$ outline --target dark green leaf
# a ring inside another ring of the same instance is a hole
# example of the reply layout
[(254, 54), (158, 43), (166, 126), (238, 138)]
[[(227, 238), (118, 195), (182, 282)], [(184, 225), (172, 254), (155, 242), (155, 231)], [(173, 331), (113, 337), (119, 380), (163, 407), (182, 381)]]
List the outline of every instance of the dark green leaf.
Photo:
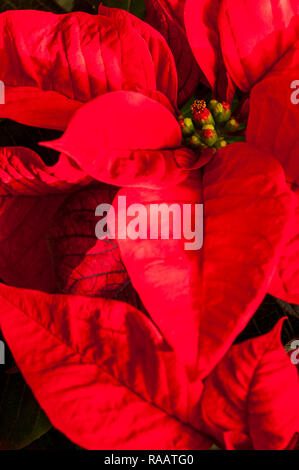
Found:
[(51, 428), (48, 432), (28, 446), (23, 449), (24, 451), (29, 450), (36, 450), (40, 451), (45, 450), (51, 451), (68, 450), (79, 450), (83, 451), (85, 450), (74, 444), (68, 439), (64, 435), (54, 428)]
[(21, 374), (15, 366), (11, 355), (6, 346), (6, 364), (0, 366), (0, 450), (18, 450), (30, 444), (51, 429), (51, 424), (46, 416), (37, 403), (30, 389), (25, 382)]
[(143, 19), (145, 16), (145, 4), (144, 0), (104, 0), (103, 3), (106, 6), (116, 8), (120, 8), (128, 11), (134, 15), (138, 17)]
[(196, 98), (196, 97), (194, 94), (184, 105), (181, 109), (181, 114), (185, 117), (191, 117), (192, 115), (191, 109), (191, 105), (192, 105)]
[(242, 135), (238, 136), (233, 136), (226, 139), (227, 143), (230, 144), (240, 142), (245, 142), (246, 140), (246, 139), (245, 135)]
[(13, 10), (32, 9), (46, 11), (50, 11), (56, 13), (64, 13), (65, 9), (60, 5), (53, 0), (2, 0), (0, 6), (0, 12), (3, 12), (7, 10)]

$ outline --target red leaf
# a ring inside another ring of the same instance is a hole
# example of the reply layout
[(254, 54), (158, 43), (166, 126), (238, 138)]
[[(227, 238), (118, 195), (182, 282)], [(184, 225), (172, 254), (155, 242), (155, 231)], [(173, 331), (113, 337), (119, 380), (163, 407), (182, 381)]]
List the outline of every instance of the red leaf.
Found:
[(227, 69), (235, 84), (244, 92), (248, 91), (269, 72), (297, 40), (299, 24), (299, 5), (297, 1), (289, 0), (282, 1), (272, 0), (262, 0), (255, 2), (244, 0), (222, 0), (218, 21), (223, 58)]
[(206, 81), (196, 62), (189, 45), (186, 35), (184, 23), (184, 10), (185, 0), (146, 0), (146, 21), (153, 26), (164, 36), (174, 55), (178, 72), (178, 93), (179, 105), (183, 104), (192, 96), (201, 80)]
[[(109, 9), (101, 8), (99, 15), (91, 15), (81, 12), (59, 15), (38, 11), (8, 11), (0, 15), (0, 46), (1, 80), (19, 95), (29, 87), (29, 92), (36, 88), (36, 93), (41, 90), (56, 92), (72, 100), (76, 100), (82, 103), (106, 92), (124, 89), (135, 90), (150, 89), (157, 90), (167, 95), (172, 104), (176, 105), (177, 80), (174, 62), (166, 43), (160, 35), (149, 26), (137, 20), (125, 12), (110, 14)], [(18, 87), (24, 89), (19, 92)]]
[(188, 172), (177, 165), (176, 157), (184, 153), (193, 157), (193, 151), (186, 149), (180, 148), (182, 139), (180, 127), (173, 114), (163, 105), (139, 93), (124, 91), (119, 91), (103, 95), (93, 100), (78, 110), (65, 133), (60, 139), (42, 144), (53, 149), (63, 152), (72, 158), (83, 170), (94, 178), (109, 184), (125, 186), (161, 187), (171, 185), (183, 180), (188, 176)]
[(201, 377), (205, 377), (222, 357), (258, 307), (268, 289), (276, 263), (289, 233), (289, 220), (293, 214), (293, 200), (284, 180), (282, 169), (275, 161), (246, 144), (232, 144), (217, 153), (213, 160), (203, 168), (201, 181), (200, 173), (194, 172), (188, 181), (182, 184), (158, 191), (142, 189), (124, 189), (118, 194), (127, 196), (127, 207), (132, 203), (146, 204), (149, 211), (149, 203), (179, 203), (204, 203), (204, 244), (199, 251), (185, 251), (184, 246), (185, 240), (118, 239), (123, 260), (133, 284), (146, 308), (171, 346), (185, 364), (195, 366)]
[(35, 288), (48, 291), (55, 290), (53, 267), (48, 247), (47, 236), (52, 218), (65, 198), (65, 193), (75, 186), (79, 188), (92, 180), (82, 172), (70, 165), (67, 157), (61, 155), (59, 163), (52, 167), (47, 167), (42, 161), (37, 154), (29, 149), (18, 147), (9, 147), (0, 149), (0, 278), (10, 284), (22, 287)]
[(51, 220), (64, 198), (64, 195), (51, 195), (38, 198), (21, 196), (17, 198), (13, 197), (4, 197), (0, 199), (0, 277), (9, 284), (21, 287), (35, 288), (47, 291), (51, 291), (55, 290), (55, 283), (52, 263), (46, 238)]
[(130, 283), (127, 272), (121, 261), (119, 249), (116, 240), (98, 240), (95, 233), (96, 222), (95, 211), (100, 203), (111, 204), (117, 189), (98, 184), (99, 185), (79, 191), (74, 195), (69, 196), (61, 206), (52, 222), (48, 240), (52, 258), (54, 262), (55, 273), (59, 288), (59, 292), (74, 294), (120, 299), (123, 291)]
[(280, 69), (280, 64), (278, 64), (279, 69), (268, 76), (253, 88), (250, 99), (250, 111), (247, 132), (247, 141), (265, 152), (270, 153), (277, 158), (284, 168), (287, 180), (295, 191), (299, 186), (299, 167), (298, 163), (299, 147), (299, 137), (298, 133), (299, 121), (299, 117), (298, 106), (291, 101), (292, 94), (295, 90), (291, 88), (292, 82), (298, 79), (299, 56), (297, 47), (296, 53), (291, 52), (285, 58), (289, 63), (297, 59), (297, 67), (290, 68), (283, 73)]
[[(1, 117), (12, 119), (28, 125), (64, 130), (75, 110), (93, 97), (108, 91), (126, 88), (139, 90), (144, 88), (146, 93), (169, 106), (168, 100), (161, 92), (167, 93), (171, 101), (176, 104), (176, 73), (172, 57), (164, 40), (151, 28), (145, 24), (132, 20), (132, 16), (125, 13), (110, 16), (104, 9), (100, 15), (94, 16), (79, 12), (62, 16), (36, 11), (11, 11), (0, 14), (0, 46), (1, 78), (5, 85), (6, 104), (1, 105)], [(25, 148), (0, 148), (0, 164), (1, 196), (18, 196), (17, 200), (10, 198), (1, 199), (1, 216), (3, 221), (0, 235), (1, 239), (0, 275), (6, 282), (21, 286), (53, 290), (52, 265), (49, 255), (46, 237), (51, 220), (64, 196), (48, 196), (68, 191), (73, 187), (84, 186), (93, 180), (65, 155), (61, 155), (58, 164), (51, 168), (46, 167), (35, 153)], [(37, 200), (30, 196), (44, 196)], [(176, 167), (175, 161), (171, 166)]]
[(60, 194), (68, 191), (74, 187), (85, 186), (93, 180), (77, 167), (73, 165), (67, 156), (61, 154), (58, 163), (53, 166), (49, 166), (45, 165), (39, 156), (32, 150), (22, 147), (0, 147), (0, 196), (38, 196), (52, 194)]
[(76, 443), (89, 449), (207, 449), (211, 442), (204, 435), (210, 435), (227, 449), (286, 449), (299, 429), (299, 409), (297, 400), (299, 385), (298, 374), (280, 344), (281, 321), (269, 334), (233, 346), (203, 383), (204, 388), (199, 380), (188, 381), (180, 361), (168, 349), (160, 333), (148, 319), (134, 308), (120, 302), (76, 296), (49, 295), (34, 291), (28, 291), (0, 286), (1, 303), (0, 316), (1, 326), (19, 367), (54, 425)]
[[(139, 87), (136, 87), (136, 91), (140, 91), (148, 89), (157, 90), (166, 96), (174, 107), (176, 106), (178, 89), (178, 80), (174, 58), (165, 39), (161, 36), (157, 30), (151, 27), (146, 23), (135, 16), (128, 13), (122, 9), (104, 7), (100, 5), (99, 10), (99, 14), (114, 19), (115, 28), (119, 30), (121, 25), (125, 23), (133, 27), (136, 32), (138, 32), (147, 45), (151, 58), (150, 64), (154, 69), (156, 85), (149, 83), (147, 87), (145, 84), (140, 83)], [(136, 67), (136, 58), (132, 53), (132, 58), (123, 71), (126, 72), (135, 63)], [(122, 89), (135, 90), (134, 86), (127, 86)], [(141, 49), (136, 53), (141, 55)], [(106, 91), (113, 91), (112, 88)], [(134, 69), (135, 76), (137, 72)], [(126, 37), (123, 41), (127, 41)], [(143, 59), (145, 61), (145, 53)], [(142, 71), (138, 70), (138, 74)]]
[(222, 0), (186, 0), (184, 16), (188, 40), (194, 55), (199, 65), (216, 96), (223, 99), (227, 97), (231, 98), (234, 87), (227, 75), (223, 61), (221, 50), (217, 19)]
[(244, 342), (238, 345), (233, 346), (204, 382), (204, 388), (199, 408), (199, 418), (203, 423), (203, 431), (212, 436), (229, 450), (255, 449), (260, 450), (273, 450), (286, 449), (294, 438), (299, 429), (299, 377), (295, 367), (291, 363), (280, 342), (282, 319), (270, 333)]
[(23, 124), (30, 126), (50, 129), (65, 130), (73, 114), (83, 104), (75, 100), (72, 100), (59, 93), (52, 91), (44, 91), (34, 87), (11, 87), (5, 86), (5, 104), (0, 104), (0, 118), (10, 119)]
[(297, 201), (297, 206), (296, 215), (293, 221), (293, 230), (291, 231), (289, 239), (280, 257), (273, 279), (269, 288), (269, 293), (276, 297), (277, 297), (290, 303), (299, 304), (299, 194), (298, 192)]
[[(298, 79), (299, 51), (299, 40), (295, 45), (276, 65), (270, 74), (253, 88), (250, 99), (250, 111), (247, 132), (247, 141), (266, 152), (270, 152), (284, 167), (287, 181), (292, 189), (298, 194), (299, 182), (299, 167), (298, 163), (299, 147), (298, 127), (299, 123), (298, 107), (292, 97), (296, 90), (290, 85)], [(297, 208), (297, 214), (293, 221), (293, 227), (286, 245), (283, 251), (269, 289), (270, 293), (275, 296), (291, 303), (299, 303), (299, 273), (298, 269), (299, 249), (299, 228), (298, 195), (296, 200)]]
[(186, 380), (184, 368), (167, 347), (160, 333), (150, 321), (137, 310), (127, 304), (115, 301), (77, 296), (49, 295), (35, 291), (20, 290), (0, 285), (1, 304), (0, 313), (1, 328), (22, 373), (55, 427), (80, 446), (90, 449), (194, 449), (210, 447), (211, 442), (197, 430), (198, 399), (202, 391), (202, 384), (199, 379), (191, 384)]

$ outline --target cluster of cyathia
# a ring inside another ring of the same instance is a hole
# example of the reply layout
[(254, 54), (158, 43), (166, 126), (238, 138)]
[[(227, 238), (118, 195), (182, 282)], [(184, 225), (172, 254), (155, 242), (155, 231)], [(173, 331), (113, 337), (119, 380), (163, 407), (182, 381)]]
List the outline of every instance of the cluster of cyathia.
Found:
[(183, 144), (194, 149), (202, 150), (208, 148), (216, 150), (226, 146), (230, 141), (231, 134), (235, 133), (243, 129), (244, 126), (240, 125), (238, 121), (232, 116), (232, 110), (230, 104), (212, 99), (208, 104), (203, 100), (196, 99), (191, 106), (191, 111), (192, 117), (179, 116), (179, 123), (181, 127), (183, 136)]

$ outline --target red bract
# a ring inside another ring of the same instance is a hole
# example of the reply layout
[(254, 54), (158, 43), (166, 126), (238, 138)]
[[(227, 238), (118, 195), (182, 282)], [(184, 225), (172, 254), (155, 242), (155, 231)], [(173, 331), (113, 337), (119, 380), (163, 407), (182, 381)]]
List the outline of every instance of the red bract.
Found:
[(18, 147), (0, 148), (0, 176), (1, 180), (0, 195), (0, 216), (1, 220), (0, 241), (0, 276), (6, 283), (22, 287), (37, 288), (48, 291), (55, 291), (55, 282), (50, 254), (48, 249), (47, 234), (53, 217), (68, 193), (74, 186), (79, 187), (90, 183), (91, 178), (71, 165), (65, 156), (61, 156), (58, 164), (53, 167), (47, 167), (35, 152), (29, 149)]
[[(1, 14), (0, 25), (1, 36), (0, 45), (1, 77), (6, 86), (7, 101), (9, 105), (11, 95), (14, 101), (22, 99), (18, 121), (29, 125), (23, 100), (27, 98), (24, 87), (29, 87), (29, 92), (39, 90), (57, 92), (64, 97), (57, 97), (57, 113), (64, 110), (59, 101), (66, 97), (83, 103), (106, 92), (124, 89), (135, 90), (158, 90), (166, 95), (172, 103), (176, 105), (177, 81), (174, 61), (166, 43), (159, 33), (136, 18), (120, 10), (113, 10), (101, 7), (97, 16), (79, 12), (63, 15), (34, 11), (8, 12)], [(42, 122), (37, 125), (41, 127), (50, 127)], [(43, 112), (41, 107), (37, 103), (37, 112)], [(15, 100), (13, 92), (20, 92)], [(5, 108), (1, 107), (1, 113), (5, 112)], [(23, 97), (19, 89), (25, 93)], [(54, 95), (48, 95), (54, 100)]]
[(209, 434), (221, 445), (229, 449), (283, 449), (289, 446), (299, 428), (298, 391), (298, 375), (280, 344), (280, 327), (262, 337), (247, 341), (232, 348), (203, 383), (194, 377), (190, 382), (182, 363), (168, 347), (162, 335), (153, 323), (136, 309), (124, 303), (80, 296), (50, 295), (35, 291), (24, 291), (0, 285), (1, 306), (0, 315), (1, 326), (9, 344), (13, 345), (14, 356), (28, 383), (55, 426), (76, 443), (88, 449), (207, 449), (212, 444)]
[(269, 293), (290, 303), (299, 304), (299, 196), (297, 196), (297, 205), (296, 214), (293, 221), (293, 226), (288, 240), (283, 250), (280, 258), (273, 278), (269, 289)]
[(295, 448), (296, 442), (296, 434), (299, 428), (299, 405), (298, 400), (299, 376), (282, 347), (280, 338), (282, 319), (271, 332), (258, 338), (246, 341), (232, 347), (225, 357), (217, 366), (204, 382), (203, 394), (200, 403), (200, 415), (203, 422), (203, 431), (213, 436), (228, 449), (255, 449), (262, 450)]
[(222, 0), (210, 1), (212, 0), (200, 0), (197, 2), (192, 2), (186, 0), (185, 4), (184, 17), (187, 38), (190, 46), (197, 61), (215, 95), (224, 99), (230, 99), (234, 88), (230, 78), (225, 69), (220, 44), (220, 38), (218, 28), (218, 15)]
[[(232, 98), (233, 84), (239, 87), (242, 91), (247, 92), (270, 71), (279, 59), (284, 55), (297, 39), (299, 24), (299, 8), (298, 3), (291, 0), (280, 2), (272, 0), (262, 0), (257, 3), (244, 0), (156, 0), (147, 4), (147, 16), (149, 20), (167, 39), (174, 53), (178, 67), (179, 75), (185, 76), (186, 71), (190, 71), (192, 80), (196, 78), (190, 57), (190, 46), (199, 66), (215, 93), (221, 98)], [(173, 35), (169, 35), (169, 31), (174, 31)]]
[[(216, 13), (216, 3), (212, 0), (186, 0), (185, 15), (185, 21), (189, 43), (200, 66), (204, 72), (209, 63), (206, 75), (215, 91), (215, 79), (222, 71), (224, 61), (230, 80), (244, 92), (248, 92), (254, 84), (263, 78), (296, 41), (299, 27), (299, 4), (290, 0), (280, 2), (269, 0), (262, 0), (257, 3), (244, 0), (221, 0), (217, 3), (218, 8)], [(212, 12), (214, 21), (211, 25), (209, 19), (209, 11)], [(212, 63), (208, 56), (213, 49), (212, 55), (214, 59)]]
[[(5, 84), (5, 105), (0, 105), (0, 117), (14, 120), (27, 125), (60, 130), (65, 130), (73, 113), (87, 101), (108, 91), (124, 89), (142, 90), (146, 94), (164, 102), (170, 108), (176, 104), (177, 80), (173, 58), (163, 38), (150, 27), (126, 12), (101, 8), (98, 16), (76, 13), (61, 16), (37, 11), (25, 11), (7, 12), (0, 15), (0, 45), (1, 79)], [(23, 287), (34, 287), (50, 291), (56, 290), (46, 238), (52, 217), (64, 198), (63, 194), (75, 187), (89, 184), (93, 180), (71, 163), (65, 155), (61, 155), (58, 164), (51, 168), (47, 167), (34, 151), (20, 147), (0, 148), (1, 188), (2, 201), (1, 208), (1, 239), (0, 275), (7, 283)], [(112, 113), (117, 116), (117, 108)]]
[(0, 315), (1, 326), (8, 343), (12, 346), (15, 358), (26, 379), (54, 425), (76, 443), (89, 449), (193, 449), (210, 447), (211, 440), (203, 436), (196, 427), (191, 426), (191, 420), (196, 421), (198, 402), (202, 388), (201, 380), (190, 383), (187, 379), (185, 370), (166, 344), (162, 335), (150, 320), (133, 307), (116, 301), (76, 296), (49, 295), (36, 291), (22, 291), (0, 285), (1, 306)]
[(117, 190), (111, 186), (106, 188), (99, 185), (94, 185), (76, 192), (67, 198), (55, 215), (48, 233), (48, 243), (51, 254), (59, 292), (113, 298), (118, 297), (129, 283), (128, 275), (120, 259), (120, 253), (116, 242), (112, 240), (103, 241), (99, 240), (95, 241), (94, 233), (95, 229), (95, 207), (102, 202), (111, 203)]
[[(299, 7), (296, 1), (274, 2), (270, 0), (261, 0), (257, 6), (254, 2), (234, 0), (186, 0), (184, 14), (187, 36), (195, 57), (216, 95), (232, 100), (232, 91), (236, 85), (244, 92), (252, 91), (250, 98), (250, 109), (247, 141), (278, 159), (285, 169), (287, 180), (296, 193), (298, 188), (298, 121), (299, 117), (298, 108), (291, 101), (291, 83), (298, 80), (298, 53)], [(294, 226), (285, 250), (277, 269), (270, 292), (279, 297), (292, 302), (298, 302), (298, 236), (299, 232), (298, 221), (294, 219)], [(178, 2), (163, 0), (164, 8), (173, 11)], [(160, 3), (157, 1), (148, 6), (152, 16)], [(167, 23), (171, 24), (175, 19), (175, 14), (169, 15)], [(163, 32), (166, 26), (155, 25)]]
[[(287, 240), (293, 235), (294, 200), (280, 163), (275, 159), (276, 149), (264, 149), (252, 136), (248, 143), (234, 144), (196, 162), (194, 152), (181, 146), (181, 130), (174, 116), (176, 80), (172, 57), (162, 37), (138, 20), (119, 10), (100, 9), (100, 17), (91, 17), (82, 13), (60, 17), (27, 11), (30, 35), (33, 39), (29, 59), (18, 39), (14, 51), (20, 81), (16, 82), (4, 50), (4, 80), (8, 83), (9, 101), (0, 111), (22, 122), (66, 130), (62, 138), (43, 144), (61, 152), (58, 164), (49, 169), (32, 150), (21, 148), (3, 148), (1, 157), (2, 218), (2, 240), (7, 258), (1, 265), (0, 275), (6, 282), (33, 290), (0, 286), (1, 305), (0, 319), (4, 334), (26, 379), (54, 425), (74, 441), (85, 448), (146, 449), (184, 449), (207, 448), (212, 443), (207, 434), (228, 448), (287, 448), (299, 427), (297, 410), (287, 406), (298, 394), (298, 379), (295, 367), (289, 362), (276, 337), (276, 333), (232, 347), (233, 342), (255, 311), (268, 289)], [(117, 240), (117, 244), (95, 238), (92, 215), (99, 202), (110, 203), (116, 196), (127, 195), (127, 203), (178, 203), (204, 203), (204, 245), (200, 250), (184, 251), (183, 240)], [(17, 35), (20, 13), (6, 13), (0, 20)], [(55, 99), (61, 115), (56, 128), (51, 98)], [(30, 103), (23, 99), (23, 90), (40, 99)], [(214, 408), (221, 399), (223, 404), (220, 412)], [(9, 41), (3, 45), (9, 50), (15, 46)], [(144, 305), (138, 299), (130, 284), (136, 289)], [(18, 118), (21, 100), (24, 114)], [(163, 67), (169, 58), (170, 71)], [(288, 381), (292, 388), (280, 388)], [(220, 413), (228, 407), (231, 413)], [(223, 386), (230, 388), (229, 397)], [(15, 253), (15, 241), (20, 251)]]
[(271, 153), (281, 164), (285, 171), (286, 179), (293, 191), (297, 192), (299, 187), (299, 167), (298, 163), (299, 147), (298, 122), (299, 122), (299, 107), (292, 99), (292, 95), (296, 91), (290, 86), (298, 79), (299, 63), (299, 41), (295, 48), (290, 51), (281, 62), (280, 61), (270, 74), (253, 88), (250, 97), (250, 109), (247, 133), (247, 141), (257, 146), (263, 151)]
[(161, 32), (166, 39), (175, 57), (179, 79), (179, 99), (182, 104), (193, 94), (200, 81), (212, 88), (218, 97), (224, 98), (232, 92), (233, 86), (224, 66), (220, 45), (220, 40), (217, 21), (221, 0), (196, 0), (192, 2), (185, 0), (150, 0), (146, 2), (147, 10), (146, 20)]
[[(191, 159), (193, 155), (192, 150), (181, 148), (181, 132), (180, 127), (175, 117), (165, 106), (139, 93), (120, 91), (101, 96), (84, 106), (72, 121), (62, 138), (56, 141), (41, 143), (44, 145), (68, 155), (82, 170), (98, 180), (119, 186), (161, 187), (173, 185), (187, 178), (188, 173), (175, 162), (184, 154)], [(106, 113), (99, 113), (102, 108)]]
[(184, 23), (184, 10), (185, 0), (146, 0), (146, 13), (147, 11), (146, 21), (156, 28), (166, 39), (174, 55), (178, 72), (178, 94), (179, 104), (183, 104), (194, 92), (200, 80), (206, 81), (193, 55), (187, 39)]
[(299, 115), (298, 106), (292, 97), (295, 91), (291, 86), (298, 78), (299, 62), (298, 45), (298, 41), (294, 46), (276, 65), (271, 73), (263, 80), (253, 88), (250, 98), (250, 111), (247, 133), (247, 141), (270, 153), (282, 164), (285, 171), (287, 183), (294, 192), (297, 205), (296, 215), (293, 220), (293, 227), (290, 232), (290, 236), (277, 267), (276, 273), (269, 289), (270, 293), (291, 303), (299, 303), (299, 220), (298, 215), (299, 199), (299, 166), (298, 162), (299, 148), (299, 139), (298, 135)]
[[(236, 85), (243, 91), (250, 91), (253, 85), (263, 78), (295, 43), (298, 37), (299, 23), (299, 6), (298, 2), (291, 0), (280, 2), (273, 0), (261, 0), (257, 3), (244, 0), (222, 0), (218, 20), (218, 27), (220, 35), (222, 55), (229, 74)], [(194, 0), (187, 0), (195, 4)]]
[[(284, 243), (289, 235), (290, 222), (294, 209), (294, 201), (285, 181), (282, 169), (275, 160), (247, 144), (235, 144), (219, 151), (212, 161), (200, 170), (188, 170), (178, 167), (176, 161), (177, 152), (191, 154), (187, 149), (174, 149), (180, 142), (178, 125), (169, 111), (160, 104), (133, 92), (114, 92), (98, 98), (77, 112), (63, 138), (46, 144), (64, 152), (94, 178), (110, 183), (130, 187), (118, 194), (126, 195), (128, 203), (204, 203), (204, 221), (205, 240), (203, 249), (190, 252), (185, 252), (183, 240), (118, 240), (122, 257), (131, 279), (145, 306), (171, 346), (187, 366), (196, 369), (202, 379), (206, 376), (228, 349), (236, 336), (243, 328), (262, 300), (269, 286), (273, 272)], [(120, 143), (115, 150), (114, 128), (95, 118), (99, 109), (114, 109), (117, 102), (120, 115), (114, 120)], [(188, 320), (182, 328), (182, 310)], [(162, 147), (174, 147), (173, 151), (157, 150)], [(145, 121), (154, 132), (148, 135)], [(125, 125), (119, 126), (123, 116), (127, 116)]]
[(174, 203), (204, 203), (204, 245), (199, 251), (185, 251), (183, 240), (119, 240), (121, 254), (133, 283), (145, 306), (171, 346), (176, 350), (180, 358), (203, 378), (210, 372), (229, 347), (237, 335), (244, 327), (262, 300), (268, 288), (278, 257), (281, 252), (283, 240), (288, 235), (289, 225), (288, 219), (293, 215), (292, 199), (284, 182), (283, 174), (273, 159), (267, 157), (256, 149), (245, 144), (236, 144), (219, 151), (212, 161), (199, 172), (180, 185), (159, 191), (135, 190), (122, 190), (120, 194), (127, 196), (127, 203), (165, 203), (169, 206)]

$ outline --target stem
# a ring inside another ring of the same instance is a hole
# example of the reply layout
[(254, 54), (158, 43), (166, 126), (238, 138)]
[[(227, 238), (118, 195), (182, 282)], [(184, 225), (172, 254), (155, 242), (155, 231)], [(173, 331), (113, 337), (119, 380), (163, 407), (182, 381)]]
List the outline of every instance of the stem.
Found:
[(127, 11), (130, 12), (132, 4), (132, 0), (128, 0)]

